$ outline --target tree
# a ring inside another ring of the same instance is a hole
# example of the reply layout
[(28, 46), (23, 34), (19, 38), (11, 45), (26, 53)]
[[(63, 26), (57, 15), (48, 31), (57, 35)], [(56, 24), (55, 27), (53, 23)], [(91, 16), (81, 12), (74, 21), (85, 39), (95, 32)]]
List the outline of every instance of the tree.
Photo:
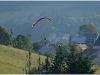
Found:
[(25, 44), (26, 36), (22, 35), (19, 35), (16, 37), (17, 45), (16, 47), (20, 49), (25, 49)]
[(70, 49), (72, 49), (67, 58), (66, 65), (67, 63), (67, 69), (66, 70), (68, 74), (94, 74), (96, 70), (97, 69), (92, 69), (93, 64), (94, 65), (92, 61), (90, 60), (90, 56), (89, 55), (83, 56), (82, 52), (78, 52), (75, 46), (74, 46)]
[(97, 35), (98, 31), (93, 24), (86, 24), (82, 26), (80, 26), (79, 31), (79, 35), (84, 36), (88, 36), (86, 35), (91, 34), (96, 33)]
[(50, 68), (50, 73), (53, 74), (65, 74), (67, 72), (65, 71), (66, 67), (65, 60), (65, 56), (63, 54), (61, 46), (59, 45), (57, 48), (56, 56), (55, 57), (53, 61), (52, 60), (52, 64)]
[[(40, 65), (38, 67), (34, 67), (30, 69), (31, 70), (26, 73), (28, 74), (42, 74), (43, 72), (43, 64), (38, 64)], [(38, 62), (39, 63), (40, 63), (40, 57)]]
[(50, 64), (48, 55), (45, 60), (45, 62), (43, 66), (43, 73), (45, 74), (49, 74), (50, 68)]
[(31, 50), (29, 50), (27, 55), (26, 56), (27, 59), (26, 62), (25, 66), (26, 74), (31, 73)]
[(39, 70), (35, 67), (34, 67), (30, 70), (31, 71), (26, 74), (39, 74), (38, 71)]
[(39, 51), (37, 50), (43, 46), (39, 43), (41, 42), (35, 42), (31, 45), (33, 46), (33, 50), (36, 52)]
[(31, 36), (31, 34), (29, 34), (26, 36), (22, 35), (18, 35), (16, 38), (15, 43), (16, 43), (15, 47), (20, 49), (31, 50), (32, 50), (33, 46), (32, 48), (32, 44), (30, 40)]
[(15, 38), (14, 39), (14, 35), (10, 33), (10, 31), (2, 27), (0, 27), (0, 44), (6, 45), (10, 45), (13, 46), (13, 42)]
[(47, 40), (44, 39), (38, 42), (34, 42), (33, 45), (32, 43), (33, 49), (36, 53), (42, 46), (48, 45), (51, 45), (51, 43)]
[(45, 52), (44, 55), (50, 57), (50, 58), (54, 58), (55, 56), (55, 54), (53, 53)]
[(32, 42), (30, 40), (32, 35), (31, 34), (27, 34), (26, 39), (25, 46), (26, 44), (26, 49), (28, 50), (32, 50), (33, 49)]

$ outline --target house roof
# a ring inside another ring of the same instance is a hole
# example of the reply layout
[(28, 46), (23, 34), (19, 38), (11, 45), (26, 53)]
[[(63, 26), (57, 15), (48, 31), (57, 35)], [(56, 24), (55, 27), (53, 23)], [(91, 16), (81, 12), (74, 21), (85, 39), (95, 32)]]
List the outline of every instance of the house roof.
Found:
[[(45, 52), (49, 52), (53, 49), (55, 49), (55, 47), (53, 46), (43, 46), (40, 50), (43, 55)], [(53, 52), (53, 51), (52, 50), (52, 52)]]
[(96, 58), (96, 57), (100, 57), (100, 49), (96, 49), (98, 50), (92, 54), (91, 57), (92, 60)]
[(84, 36), (72, 36), (71, 38), (71, 42), (75, 42), (79, 44), (85, 44), (86, 42), (86, 38), (88, 37)]
[(83, 54), (90, 54), (91, 55), (97, 51), (99, 49), (87, 49), (83, 51)]
[(91, 60), (95, 59), (95, 58), (99, 56), (91, 56)]
[(98, 36), (98, 34), (88, 34), (87, 37), (87, 39), (85, 40), (90, 41), (88, 40), (93, 39), (97, 40)]
[(70, 38), (70, 34), (66, 34), (62, 36), (62, 39), (68, 40), (68, 42)]
[(84, 44), (77, 44), (77, 46), (81, 48), (83, 50), (84, 50), (88, 47)]
[(100, 65), (100, 56), (94, 56), (94, 58), (92, 58), (92, 61)]
[(100, 35), (94, 45), (95, 46), (100, 46)]
[(56, 33), (51, 33), (50, 32), (49, 37), (54, 36), (56, 36)]
[(90, 56), (99, 56), (100, 54), (100, 49), (99, 49)]

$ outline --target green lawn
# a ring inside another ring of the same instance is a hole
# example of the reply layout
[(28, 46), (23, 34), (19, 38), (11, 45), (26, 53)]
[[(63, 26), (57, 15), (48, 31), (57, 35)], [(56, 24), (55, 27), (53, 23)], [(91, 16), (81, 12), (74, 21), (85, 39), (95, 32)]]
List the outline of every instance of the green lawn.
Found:
[(93, 68), (97, 69), (95, 74), (100, 74), (100, 65), (94, 65)]
[[(28, 54), (26, 51), (14, 48), (2, 45), (0, 45), (0, 74), (21, 74), (25, 73), (24, 68), (25, 70), (25, 62), (27, 58), (26, 57), (27, 53)], [(31, 58), (32, 67), (36, 67), (38, 64), (37, 63), (38, 59), (38, 55), (34, 53), (32, 53)], [(45, 58), (44, 56), (41, 56), (41, 62), (43, 62)]]

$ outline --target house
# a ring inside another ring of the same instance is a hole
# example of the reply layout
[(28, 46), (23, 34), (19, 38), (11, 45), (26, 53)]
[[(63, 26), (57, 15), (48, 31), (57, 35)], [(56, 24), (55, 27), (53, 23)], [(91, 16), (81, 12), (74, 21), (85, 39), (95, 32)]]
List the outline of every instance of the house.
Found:
[(56, 37), (56, 33), (50, 33), (49, 36), (49, 38), (55, 39)]
[(83, 53), (84, 55), (89, 54), (90, 54), (91, 58), (91, 60), (95, 63), (100, 65), (100, 48), (99, 50), (97, 49), (87, 49), (83, 51)]
[[(97, 41), (100, 41), (100, 38), (98, 34), (89, 34), (86, 36), (81, 36), (79, 35), (71, 36), (70, 39), (71, 42), (76, 42), (77, 44), (85, 44), (87, 46), (85, 47), (84, 45), (84, 49), (87, 48), (94, 49), (92, 48), (97, 49), (99, 49), (100, 47), (100, 43)], [(78, 46), (82, 47), (80, 45)]]
[(65, 43), (69, 43), (70, 35), (71, 34), (64, 34), (61, 36), (56, 36), (56, 33), (50, 33), (47, 39), (48, 40), (52, 43), (58, 43), (56, 42)]
[(87, 37), (86, 42), (86, 46), (87, 44), (88, 48), (93, 48), (93, 46), (97, 40), (99, 35), (97, 34), (88, 34)]
[(100, 65), (100, 49), (87, 49), (83, 51), (83, 53), (84, 55), (89, 54), (90, 54), (91, 58), (92, 61), (97, 64)]
[(54, 41), (56, 37), (56, 33), (50, 33), (47, 39), (48, 40), (53, 43), (54, 43)]
[(54, 46), (43, 46), (40, 50), (40, 52), (44, 55), (46, 53), (54, 53), (55, 55), (56, 51), (56, 50)]
[(100, 35), (93, 46), (94, 49), (99, 49), (100, 47)]
[(93, 62), (99, 65), (100, 65), (100, 56), (95, 56), (94, 59), (92, 59)]
[(62, 36), (62, 42), (65, 43), (69, 43), (70, 38), (70, 34), (65, 34), (63, 35)]
[(77, 46), (83, 50), (83, 51), (87, 49), (87, 46), (84, 44), (77, 44)]
[(69, 43), (70, 38), (70, 34), (63, 34), (62, 36), (58, 37), (55, 38), (55, 42), (58, 43), (56, 42), (65, 43)]
[(69, 40), (70, 34), (64, 34), (63, 36), (62, 34), (62, 39)]
[(92, 61), (97, 64), (100, 65), (100, 48), (98, 49), (92, 49), (90, 48), (83, 51), (83, 53), (84, 55), (89, 54), (90, 54), (91, 58)]
[(95, 49), (98, 50), (91, 55), (92, 56), (100, 56), (100, 49)]
[(61, 42), (62, 38), (63, 37), (56, 37), (55, 40), (56, 44), (58, 42)]
[(84, 55), (89, 54), (91, 55), (97, 51), (99, 49), (85, 49), (83, 52)]
[(98, 38), (99, 35), (97, 34), (88, 34), (87, 37), (86, 41), (88, 42), (93, 41), (95, 44), (95, 42)]
[(86, 44), (86, 41), (87, 37), (85, 36), (75, 35), (77, 36), (71, 36), (70, 38), (70, 42), (76, 42), (78, 44)]
[(70, 42), (76, 42), (78, 47), (79, 47), (83, 50), (85, 50), (87, 48), (86, 43), (86, 41), (87, 37), (85, 36), (76, 35), (74, 36), (70, 36)]
[(100, 64), (100, 49), (96, 49), (98, 50), (92, 54), (91, 57), (91, 58), (93, 62), (98, 64), (99, 66)]

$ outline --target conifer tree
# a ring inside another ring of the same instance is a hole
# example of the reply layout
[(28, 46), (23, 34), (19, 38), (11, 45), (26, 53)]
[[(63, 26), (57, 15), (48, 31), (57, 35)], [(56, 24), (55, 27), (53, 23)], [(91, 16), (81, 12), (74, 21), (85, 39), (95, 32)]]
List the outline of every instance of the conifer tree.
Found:
[(65, 60), (65, 56), (63, 54), (61, 46), (59, 45), (57, 49), (56, 55), (53, 61), (52, 60), (52, 64), (50, 68), (50, 73), (53, 74), (64, 74), (65, 72), (66, 67)]
[(50, 66), (49, 57), (47, 56), (45, 60), (45, 62), (43, 66), (43, 73), (45, 74), (49, 74)]
[(74, 45), (71, 49), (71, 51), (68, 56), (67, 59), (66, 63), (67, 65), (67, 69), (66, 70), (68, 74), (94, 74), (96, 70), (97, 69), (92, 69), (93, 64), (94, 65), (90, 59), (90, 56), (89, 55), (83, 56), (82, 52), (78, 52), (76, 48), (75, 47)]

